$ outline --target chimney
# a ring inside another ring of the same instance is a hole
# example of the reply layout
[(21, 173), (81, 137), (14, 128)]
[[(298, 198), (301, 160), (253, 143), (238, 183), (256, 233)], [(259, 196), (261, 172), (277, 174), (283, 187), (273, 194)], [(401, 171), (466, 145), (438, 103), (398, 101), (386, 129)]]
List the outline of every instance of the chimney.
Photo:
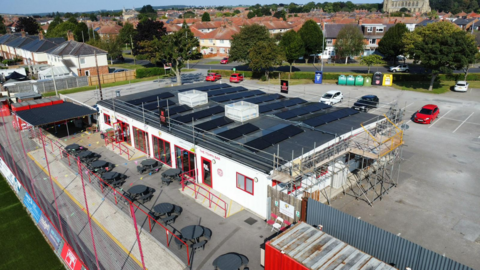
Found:
[(11, 33), (11, 28), (9, 27), (7, 27), (6, 32), (7, 34), (11, 34), (12, 32)]
[(24, 39), (26, 36), (24, 29), (22, 29), (21, 31), (21, 35)]
[(362, 19), (359, 19), (358, 21), (358, 25), (362, 25)]
[(69, 30), (67, 33), (67, 40), (70, 41), (74, 41), (74, 37), (72, 32)]
[(44, 31), (40, 31), (38, 35), (39, 39), (39, 40), (43, 40), (44, 39), (43, 32)]

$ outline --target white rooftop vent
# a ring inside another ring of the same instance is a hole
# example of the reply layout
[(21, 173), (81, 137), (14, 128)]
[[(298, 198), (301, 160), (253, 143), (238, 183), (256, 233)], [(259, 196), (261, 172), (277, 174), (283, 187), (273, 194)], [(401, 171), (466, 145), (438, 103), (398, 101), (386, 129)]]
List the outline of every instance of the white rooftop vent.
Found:
[(240, 101), (235, 103), (226, 105), (225, 108), (225, 116), (233, 120), (241, 122), (242, 122), (259, 117), (259, 108), (257, 104), (255, 104), (243, 101)]
[(208, 94), (205, 92), (200, 91), (196, 90), (189, 90), (191, 91), (187, 91), (179, 93), (178, 94), (179, 103), (183, 105), (187, 105), (191, 107), (193, 107), (201, 105), (208, 103)]

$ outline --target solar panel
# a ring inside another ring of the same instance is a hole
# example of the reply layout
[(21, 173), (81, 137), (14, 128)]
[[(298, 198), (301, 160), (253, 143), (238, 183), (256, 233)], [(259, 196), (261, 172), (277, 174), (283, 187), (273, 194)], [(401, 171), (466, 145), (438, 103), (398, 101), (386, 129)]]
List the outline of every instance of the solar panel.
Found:
[(250, 141), (245, 144), (247, 148), (255, 152), (255, 149), (262, 150), (271, 146), (279, 143), (289, 138), (297, 135), (303, 132), (302, 129), (292, 125), (287, 126), (282, 128), (265, 135), (256, 139)]
[(346, 108), (344, 109), (338, 110), (333, 112), (316, 117), (303, 121), (303, 124), (304, 123), (311, 126), (316, 127), (335, 121), (358, 113), (360, 112), (350, 108)]
[(231, 88), (223, 89), (211, 91), (208, 92), (208, 97), (212, 97), (222, 95), (233, 93), (242, 92), (249, 90), (243, 87), (233, 87)]
[(202, 119), (209, 116), (224, 112), (224, 108), (220, 106), (216, 106), (211, 108), (200, 111), (194, 112), (186, 115), (175, 117), (174, 120), (184, 123), (192, 122), (192, 118), (194, 120)]
[(197, 128), (201, 130), (208, 131), (234, 122), (234, 121), (226, 117), (221, 117), (196, 125), (195, 126), (196, 130)]
[(272, 101), (278, 99), (284, 98), (285, 97), (279, 94), (270, 94), (272, 95), (267, 95), (258, 97), (245, 100), (244, 101), (256, 104), (265, 102)]
[(295, 98), (285, 101), (285, 107), (289, 107), (299, 104), (307, 103), (307, 101), (300, 98)]
[(199, 87), (194, 87), (186, 89), (179, 90), (178, 92), (184, 92), (194, 90), (202, 91), (203, 92), (219, 89), (227, 88), (232, 87), (228, 84), (224, 83), (222, 84), (218, 84), (210, 85)]
[(266, 94), (262, 91), (258, 90), (254, 90), (252, 91), (248, 91), (237, 93), (221, 96), (211, 98), (210, 100), (212, 100), (220, 103), (239, 99), (253, 96), (257, 95)]
[(169, 115), (172, 116), (176, 114), (181, 113), (183, 112), (192, 110), (192, 108), (186, 105), (182, 105), (178, 106), (169, 108)]
[[(158, 107), (167, 107), (167, 103), (168, 101), (168, 106), (172, 106), (176, 104), (176, 103), (172, 101), (167, 99), (168, 100), (163, 100), (159, 102), (149, 103), (145, 105), (145, 103), (143, 106), (145, 110), (158, 110)], [(141, 108), (141, 105), (140, 106)]]
[(165, 92), (160, 94), (137, 99), (132, 100), (127, 102), (134, 105), (140, 105), (143, 103), (147, 103), (155, 101), (157, 101), (157, 96), (159, 100), (170, 98), (175, 96), (171, 93), (169, 92)]
[(303, 115), (314, 112), (324, 109), (331, 108), (331, 107), (332, 106), (321, 103), (317, 103), (319, 104), (314, 104), (294, 109), (288, 111), (275, 114), (275, 116), (276, 116), (282, 119), (289, 119)]
[(252, 124), (249, 123), (242, 125), (225, 131), (217, 134), (220, 138), (221, 139), (226, 140), (224, 139), (232, 140), (242, 136), (253, 132), (259, 130), (259, 128)]

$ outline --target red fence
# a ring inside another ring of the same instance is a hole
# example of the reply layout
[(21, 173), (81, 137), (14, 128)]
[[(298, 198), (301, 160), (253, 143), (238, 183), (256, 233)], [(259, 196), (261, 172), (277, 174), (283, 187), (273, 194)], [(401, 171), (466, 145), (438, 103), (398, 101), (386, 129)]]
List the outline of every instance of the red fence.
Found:
[(38, 138), (43, 139), (50, 142), (53, 154), (56, 150), (63, 157), (62, 161), (74, 171), (77, 171), (82, 177), (86, 177), (93, 188), (101, 192), (104, 197), (108, 199), (121, 208), (119, 202), (123, 202), (124, 204), (129, 206), (129, 211), (133, 221), (136, 232), (137, 239), (143, 267), (145, 269), (143, 254), (137, 226), (134, 208), (141, 211), (148, 219), (150, 232), (152, 232), (152, 223), (157, 224), (165, 231), (167, 247), (169, 247), (169, 235), (171, 235), (179, 240), (186, 248), (187, 262), (190, 266), (190, 253), (189, 246), (171, 231), (142, 209), (131, 201), (120, 192), (89, 169), (76, 158), (65, 151), (63, 146), (55, 140), (49, 138), (39, 132), (32, 134)]
[[(196, 175), (195, 174), (195, 170), (191, 170), (180, 175), (182, 180), (181, 179), (182, 186), (182, 190), (183, 192), (185, 188), (191, 189), (195, 194), (195, 199), (197, 199), (198, 195), (200, 195), (209, 201), (209, 208), (211, 208), (212, 207), (212, 203), (219, 207), (220, 209), (224, 210), (224, 218), (228, 217), (227, 216), (227, 206), (226, 202), (221, 199), (220, 198), (192, 180), (192, 176)], [(208, 194), (206, 195), (201, 193), (203, 192), (200, 191), (204, 191)], [(190, 185), (194, 185), (194, 188), (190, 187)], [(216, 202), (212, 199), (217, 199), (217, 202)]]
[(127, 159), (130, 160), (130, 159), (133, 155), (133, 152), (130, 156), (130, 149), (121, 143), (120, 142), (116, 142), (113, 138), (108, 139), (110, 138), (107, 136), (105, 136), (105, 146), (108, 146), (109, 142), (112, 146), (112, 151), (114, 151), (116, 147), (117, 148), (119, 149), (119, 153), (121, 156), (123, 152), (125, 154), (127, 155)]

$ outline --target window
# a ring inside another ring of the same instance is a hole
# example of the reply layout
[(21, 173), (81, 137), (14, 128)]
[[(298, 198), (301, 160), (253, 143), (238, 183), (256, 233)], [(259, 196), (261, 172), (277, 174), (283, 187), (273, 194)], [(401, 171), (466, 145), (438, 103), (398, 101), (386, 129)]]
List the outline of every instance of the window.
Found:
[(149, 144), (148, 139), (148, 133), (135, 127), (133, 127), (133, 132), (134, 138), (135, 148), (143, 152), (148, 154), (148, 148)]
[(221, 52), (222, 54), (225, 53), (225, 49), (223, 48), (221, 48), (220, 50), (220, 54)]
[(111, 119), (110, 115), (106, 114), (104, 114), (104, 123), (110, 126), (111, 126)]
[(220, 40), (220, 44), (223, 44), (224, 42), (224, 40)]
[(370, 45), (376, 45), (376, 39), (370, 39), (369, 42)]
[(175, 146), (176, 165), (178, 169), (181, 169), (183, 173), (188, 173), (188, 176), (193, 177), (195, 177), (196, 173), (195, 166), (195, 154), (189, 151), (184, 149), (177, 146)]
[(171, 166), (171, 156), (170, 143), (157, 137), (153, 136), (153, 150), (154, 158), (170, 166)]
[(85, 64), (85, 58), (80, 58), (80, 64)]
[(209, 42), (212, 43), (213, 43), (213, 39), (210, 39)]
[(332, 45), (333, 44), (333, 40), (331, 39), (327, 39), (326, 44), (328, 45)]
[(379, 33), (383, 33), (384, 32), (384, 28), (382, 27), (376, 27), (376, 32)]
[(239, 173), (237, 173), (237, 188), (238, 188), (252, 195), (254, 195), (254, 190), (253, 183), (254, 183), (253, 179), (250, 178), (243, 175)]
[(373, 27), (369, 26), (368, 28), (367, 26), (367, 32), (373, 32)]

